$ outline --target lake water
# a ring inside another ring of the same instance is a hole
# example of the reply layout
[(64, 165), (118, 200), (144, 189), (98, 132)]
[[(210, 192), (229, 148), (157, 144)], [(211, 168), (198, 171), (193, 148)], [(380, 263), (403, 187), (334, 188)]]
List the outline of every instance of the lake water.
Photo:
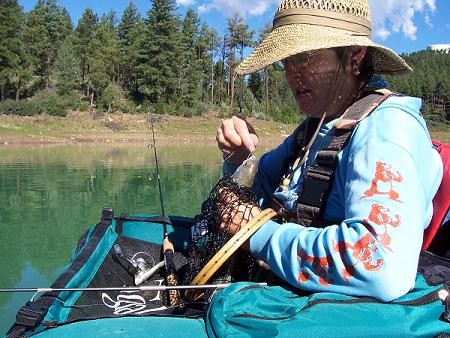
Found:
[[(69, 262), (78, 238), (89, 226), (98, 222), (103, 207), (113, 207), (117, 216), (122, 212), (161, 214), (157, 185), (155, 161), (153, 151), (143, 144), (131, 145), (102, 145), (80, 144), (81, 145), (17, 147), (0, 147), (0, 226), (1, 232), (0, 261), (0, 288), (47, 287), (53, 282)], [(220, 177), (221, 165), (221, 156), (215, 145), (192, 145), (185, 144), (177, 146), (157, 146), (166, 214), (173, 215), (192, 216), (199, 213), (201, 204)], [(2, 293), (0, 297), (0, 335), (5, 333), (14, 320), (17, 310), (34, 294)]]

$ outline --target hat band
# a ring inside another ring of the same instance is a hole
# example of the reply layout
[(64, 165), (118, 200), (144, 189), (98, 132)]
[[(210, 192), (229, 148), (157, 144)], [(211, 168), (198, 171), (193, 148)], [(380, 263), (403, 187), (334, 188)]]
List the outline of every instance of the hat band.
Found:
[(293, 24), (307, 24), (331, 27), (350, 31), (356, 34), (371, 37), (371, 25), (370, 21), (352, 15), (316, 9), (311, 9), (295, 8), (293, 9), (288, 9), (280, 11), (276, 14), (273, 23), (273, 29), (281, 26)]

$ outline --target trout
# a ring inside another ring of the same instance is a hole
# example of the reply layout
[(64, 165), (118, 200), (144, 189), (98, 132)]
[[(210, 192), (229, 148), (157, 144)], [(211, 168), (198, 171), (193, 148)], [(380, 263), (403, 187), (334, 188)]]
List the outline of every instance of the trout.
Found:
[(244, 161), (236, 170), (231, 176), (232, 180), (241, 186), (244, 186), (249, 188), (252, 187), (254, 179), (258, 169), (258, 159), (253, 155), (252, 155)]
[[(231, 177), (232, 180), (240, 186), (244, 186), (248, 188), (252, 187), (254, 179), (258, 169), (258, 159), (253, 155), (252, 155), (242, 163), (236, 170)], [(191, 227), (191, 238), (193, 242), (204, 236), (208, 234), (208, 228), (207, 215), (202, 215), (207, 217), (201, 217), (197, 223)], [(212, 205), (216, 203), (211, 200), (211, 195), (204, 203), (204, 205)], [(220, 189), (217, 185), (211, 193)], [(204, 211), (202, 208), (202, 214)]]

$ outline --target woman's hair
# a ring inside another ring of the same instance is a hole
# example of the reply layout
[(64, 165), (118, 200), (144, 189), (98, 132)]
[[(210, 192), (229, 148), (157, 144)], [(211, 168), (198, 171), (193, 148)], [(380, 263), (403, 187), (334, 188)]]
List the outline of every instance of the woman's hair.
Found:
[[(372, 65), (371, 60), (368, 56), (367, 58), (367, 53), (369, 52), (369, 48), (360, 65), (359, 70), (360, 73), (356, 76), (357, 80), (363, 82), (361, 83), (367, 84), (369, 80), (374, 73), (373, 63)], [(348, 56), (351, 50), (351, 47), (335, 47), (337, 48), (333, 48), (336, 52), (339, 58), (343, 64), (344, 70), (345, 70), (348, 64), (344, 61)]]

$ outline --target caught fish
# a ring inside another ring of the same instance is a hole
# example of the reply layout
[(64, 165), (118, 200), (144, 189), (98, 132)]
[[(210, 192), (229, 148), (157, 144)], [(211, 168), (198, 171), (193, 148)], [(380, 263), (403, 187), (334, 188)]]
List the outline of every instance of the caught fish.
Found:
[(236, 170), (231, 176), (232, 180), (241, 186), (252, 187), (254, 179), (258, 169), (258, 159), (253, 155), (252, 155), (244, 161)]
[[(252, 187), (254, 179), (258, 169), (258, 160), (253, 154), (243, 162), (236, 170), (231, 177), (231, 179), (240, 186), (250, 188)], [(209, 216), (209, 212), (205, 214), (202, 214), (203, 218), (201, 216), (196, 224), (191, 227), (191, 237), (194, 242), (200, 239), (205, 237), (208, 233), (208, 225), (207, 216)], [(210, 196), (204, 203), (202, 207), (202, 213), (204, 212), (203, 207), (209, 206), (216, 205), (216, 201), (213, 196), (217, 196), (217, 193), (223, 188), (226, 181), (220, 181), (216, 187), (211, 191)], [(230, 179), (228, 176), (228, 180)]]

